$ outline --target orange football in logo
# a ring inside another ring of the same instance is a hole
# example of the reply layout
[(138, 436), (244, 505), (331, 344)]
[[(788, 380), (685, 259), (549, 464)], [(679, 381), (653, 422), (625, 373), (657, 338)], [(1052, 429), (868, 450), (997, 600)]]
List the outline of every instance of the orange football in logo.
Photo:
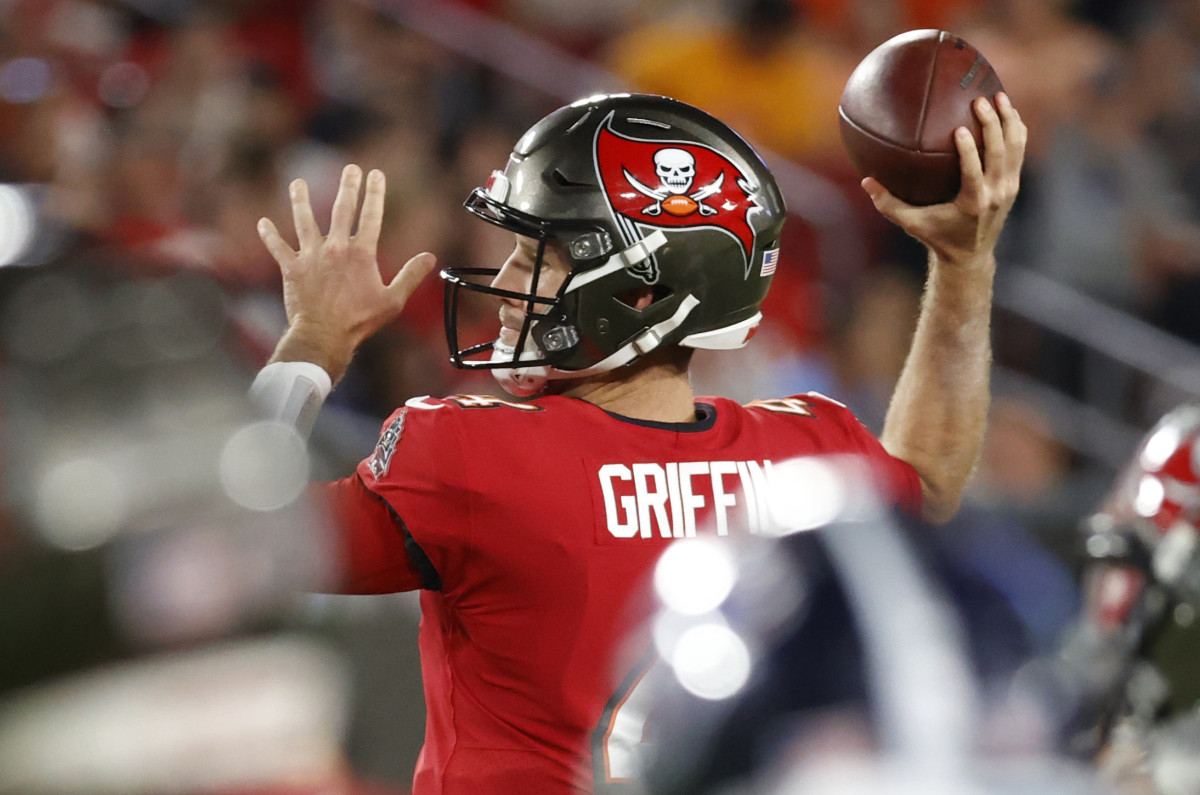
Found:
[(667, 198), (662, 201), (662, 207), (664, 211), (673, 216), (680, 217), (696, 212), (698, 206), (696, 201), (684, 195), (675, 195)]

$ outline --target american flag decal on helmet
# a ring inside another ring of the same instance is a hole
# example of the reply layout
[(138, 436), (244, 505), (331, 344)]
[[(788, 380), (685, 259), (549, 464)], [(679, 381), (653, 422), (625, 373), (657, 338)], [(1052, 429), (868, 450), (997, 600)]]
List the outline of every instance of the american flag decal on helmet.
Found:
[(779, 257), (779, 249), (775, 248), (763, 252), (763, 256), (761, 268), (761, 277), (769, 277), (775, 273)]

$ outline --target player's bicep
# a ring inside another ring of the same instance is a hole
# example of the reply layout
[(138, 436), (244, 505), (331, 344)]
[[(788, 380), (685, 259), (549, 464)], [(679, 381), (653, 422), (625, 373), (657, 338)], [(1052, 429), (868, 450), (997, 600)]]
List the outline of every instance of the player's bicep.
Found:
[(362, 594), (385, 593), (426, 588), (441, 589), (440, 577), (428, 557), (412, 537), (398, 512), (380, 496), (367, 489), (357, 474), (338, 481), (316, 484), (312, 487), (327, 507), (333, 536), (341, 564), (341, 573), (338, 590), (343, 593)]

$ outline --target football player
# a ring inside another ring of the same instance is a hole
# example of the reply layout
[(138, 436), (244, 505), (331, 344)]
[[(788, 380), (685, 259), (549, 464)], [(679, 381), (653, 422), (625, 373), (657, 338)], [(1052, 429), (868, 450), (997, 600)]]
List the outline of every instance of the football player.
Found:
[[(466, 199), (471, 214), (514, 233), (513, 253), (499, 267), (446, 269), (446, 335), (457, 367), (490, 370), (515, 399), (467, 395), (413, 398), (386, 421), (378, 445), (351, 477), (320, 486), (341, 526), (345, 591), (360, 593), (421, 589), (421, 651), (428, 720), (413, 787), (416, 795), (445, 792), (542, 793), (608, 790), (630, 777), (629, 740), (640, 725), (624, 708), (640, 674), (611, 670), (616, 650), (631, 624), (626, 601), (675, 538), (762, 533), (769, 527), (765, 497), (775, 463), (802, 455), (851, 452), (869, 458), (887, 500), (936, 522), (953, 515), (979, 451), (988, 402), (989, 318), (997, 239), (1017, 192), (1027, 130), (1005, 95), (975, 105), (985, 133), (982, 153), (968, 134), (958, 136), (963, 188), (954, 203), (909, 207), (869, 178), (862, 183), (879, 211), (929, 248), (929, 277), (918, 327), (880, 439), (874, 438), (843, 405), (815, 393), (758, 400), (748, 405), (693, 394), (687, 369), (692, 349), (735, 349), (747, 344), (762, 319), (760, 307), (777, 266), (785, 207), (774, 177), (754, 150), (724, 123), (693, 107), (664, 97), (617, 94), (588, 97), (550, 113), (520, 137), (506, 165)], [(290, 186), (298, 247), (292, 249), (269, 219), (260, 221), (260, 236), (281, 267), (289, 326), (252, 390), (274, 416), (305, 427), (361, 342), (397, 314), (436, 260), (419, 253), (385, 284), (374, 256), (383, 213), (384, 175), (344, 169), (327, 236), (321, 236), (303, 180)], [(481, 296), (494, 302), (497, 323), (488, 340), (460, 339), (459, 306)]]
[(1138, 786), (1167, 795), (1200, 791), (1200, 680), (1195, 673), (1200, 648), (1200, 478), (1200, 404), (1185, 404), (1167, 413), (1146, 435), (1098, 511), (1084, 521), (1086, 558), (1084, 607), (1059, 657), (1060, 695), (1070, 707), (1063, 735), (1066, 749), (1081, 757), (1094, 758), (1124, 791), (1144, 791)]

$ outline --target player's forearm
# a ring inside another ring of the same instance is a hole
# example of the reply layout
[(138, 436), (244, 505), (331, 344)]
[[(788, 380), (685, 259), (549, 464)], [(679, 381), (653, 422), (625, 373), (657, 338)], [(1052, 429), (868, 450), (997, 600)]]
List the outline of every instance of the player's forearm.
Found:
[(977, 263), (940, 264), (932, 260), (918, 324), (906, 362), (889, 407), (881, 440), (890, 453), (913, 465), (924, 483), (924, 518), (936, 522), (947, 521), (956, 512), (982, 447), (990, 396), (990, 316), (995, 260), (990, 254)]
[(328, 373), (333, 383), (337, 384), (345, 373), (357, 347), (358, 341), (347, 334), (333, 334), (301, 324), (292, 324), (279, 341), (269, 361), (273, 363), (278, 362), (308, 362), (318, 365)]
[(253, 401), (267, 418), (291, 425), (305, 438), (309, 435), (320, 409), (333, 387), (344, 374), (357, 345), (349, 342), (339, 343), (341, 336), (319, 333), (301, 324), (292, 324), (280, 339), (268, 363), (254, 380), (250, 392)]

